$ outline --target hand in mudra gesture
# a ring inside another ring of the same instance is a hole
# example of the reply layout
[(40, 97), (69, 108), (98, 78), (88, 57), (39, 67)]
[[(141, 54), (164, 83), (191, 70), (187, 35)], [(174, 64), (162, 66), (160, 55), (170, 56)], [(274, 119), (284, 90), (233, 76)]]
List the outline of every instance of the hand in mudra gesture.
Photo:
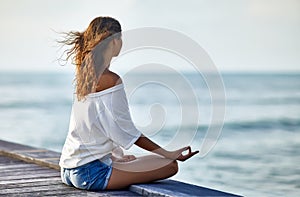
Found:
[[(193, 153), (190, 146), (186, 146), (188, 147), (184, 147), (180, 149), (174, 151), (170, 151), (166, 157), (170, 159), (181, 161), (184, 161), (190, 158), (199, 153), (199, 151), (194, 151)], [(188, 153), (187, 154), (183, 154), (184, 150), (185, 151), (188, 150)]]

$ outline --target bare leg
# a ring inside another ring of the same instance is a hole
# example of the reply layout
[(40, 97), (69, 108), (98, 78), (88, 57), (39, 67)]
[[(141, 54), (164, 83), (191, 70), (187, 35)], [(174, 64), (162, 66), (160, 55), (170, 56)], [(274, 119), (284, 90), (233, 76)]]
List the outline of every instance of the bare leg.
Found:
[(113, 164), (113, 168), (111, 176), (108, 183), (107, 189), (119, 189), (127, 187), (132, 184), (149, 182), (157, 180), (165, 179), (174, 175), (178, 172), (178, 166), (177, 162), (169, 159), (163, 158), (157, 155), (149, 155), (147, 156), (139, 157), (135, 160), (130, 162), (116, 162)]

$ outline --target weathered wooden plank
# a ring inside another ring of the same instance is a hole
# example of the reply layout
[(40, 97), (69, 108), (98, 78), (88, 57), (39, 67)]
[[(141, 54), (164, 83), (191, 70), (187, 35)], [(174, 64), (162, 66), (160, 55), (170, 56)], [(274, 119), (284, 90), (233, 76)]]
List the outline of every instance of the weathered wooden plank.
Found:
[(129, 197), (141, 196), (129, 191), (115, 191), (111, 193), (112, 192), (104, 191), (94, 192), (75, 189), (74, 190), (70, 190), (64, 191), (60, 190), (48, 191), (41, 191), (33, 193), (23, 193), (18, 195), (23, 196), (60, 196), (77, 197), (81, 196), (94, 197), (117, 197), (115, 196), (121, 197), (131, 196)]
[(47, 159), (43, 158), (35, 158), (30, 156), (26, 156), (26, 155), (22, 153), (18, 153), (11, 151), (12, 152), (6, 151), (8, 152), (0, 150), (0, 155), (4, 155), (5, 156), (10, 157), (24, 161), (30, 163), (34, 163), (42, 166), (49, 167), (54, 169), (59, 170), (60, 168), (58, 164), (58, 158), (55, 160), (52, 159), (54, 158), (49, 158), (50, 160), (48, 161)]
[[(40, 149), (30, 148), (26, 146), (18, 146), (18, 144), (10, 144), (10, 146), (6, 146), (6, 150), (11, 150), (10, 152), (6, 152), (4, 156), (0, 156), (0, 195), (4, 194), (7, 196), (66, 196), (64, 195), (73, 196), (136, 196), (136, 194), (130, 191), (122, 190), (124, 191), (116, 191), (94, 192), (75, 189), (77, 188), (70, 187), (62, 183), (61, 180), (59, 171), (51, 169), (27, 162), (31, 162), (40, 163), (35, 161), (35, 159), (40, 160), (44, 160), (44, 162), (51, 163), (58, 166), (58, 163), (60, 154), (53, 152)], [(0, 150), (3, 146), (3, 143), (0, 139)], [(7, 155), (12, 156), (16, 157), (10, 159)], [(25, 160), (20, 162), (18, 158)]]
[(53, 171), (50, 169), (38, 169), (37, 168), (33, 169), (25, 170), (27, 169), (21, 169), (14, 171), (0, 171), (0, 177), (9, 176), (20, 176), (27, 175), (38, 174), (36, 175), (42, 174), (46, 174), (50, 173), (49, 174), (53, 173), (57, 174), (57, 172)]
[[(75, 189), (73, 190), (62, 190), (46, 191), (40, 191), (33, 193), (22, 193), (26, 195), (26, 194), (30, 194), (30, 196), (52, 196), (50, 197), (55, 196), (69, 196), (67, 197), (74, 196), (78, 197), (81, 196), (88, 196), (88, 192), (87, 191), (83, 191)], [(96, 195), (95, 194), (91, 196), (96, 196), (97, 196), (97, 192)]]
[(0, 163), (5, 162), (17, 161), (21, 161), (19, 160), (17, 160), (13, 158), (11, 158), (4, 156), (0, 155)]
[(187, 196), (185, 197), (194, 196), (209, 196), (238, 197), (238, 195), (236, 195), (216, 190), (203, 187), (195, 185), (185, 183), (173, 180), (161, 180), (163, 181), (158, 181), (150, 183), (144, 184), (140, 184), (132, 185), (130, 186), (130, 190), (142, 195), (150, 196), (174, 196), (174, 197), (178, 196), (182, 197)]
[(13, 169), (11, 170), (15, 169), (28, 168), (32, 168), (36, 167), (36, 164), (24, 163), (23, 161), (22, 163), (16, 164), (6, 165), (0, 166), (0, 170), (3, 171), (1, 170), (6, 170)]
[[(53, 194), (62, 193), (64, 190), (64, 194), (69, 193), (73, 193), (74, 190), (74, 195), (79, 196), (83, 194), (84, 195), (97, 196), (104, 196), (102, 195), (111, 196), (130, 196), (134, 195), (134, 193), (126, 191), (106, 191), (92, 192), (83, 190), (79, 190), (71, 187), (69, 187), (63, 184), (58, 184), (56, 185), (42, 186), (34, 187), (36, 186), (28, 187), (15, 188), (7, 189), (2, 189), (0, 190), (0, 194), (24, 194), (28, 193), (32, 194), (37, 193), (44, 193), (48, 192), (48, 195)], [(53, 191), (50, 194), (49, 191)]]
[(46, 152), (49, 150), (45, 149), (40, 149), (34, 148), (36, 149), (31, 149), (25, 150), (27, 149), (23, 150), (15, 150), (15, 152), (22, 153), (23, 152), (25, 153), (28, 152), (26, 153), (31, 152)]
[[(18, 144), (1, 140), (0, 141), (0, 155), (8, 156), (9, 157), (19, 159), (17, 160), (22, 160), (30, 163), (34, 163), (59, 170), (58, 161), (59, 163), (60, 153), (48, 150), (43, 149), (39, 149), (32, 147)], [(6, 160), (2, 158), (1, 161), (5, 162), (12, 162)]]
[(9, 164), (14, 164), (23, 163), (21, 162), (23, 161), (12, 158), (7, 157), (0, 155), (0, 166), (11, 165)]
[(35, 150), (36, 148), (25, 145), (18, 144), (13, 142), (9, 142), (1, 140), (0, 141), (0, 150), (7, 151), (25, 150)]
[(18, 161), (20, 162), (10, 162), (4, 163), (0, 163), (0, 167), (3, 167), (17, 164), (22, 164), (22, 162)]
[(60, 158), (60, 154), (56, 152), (51, 151), (35, 152), (20, 152), (16, 151), (16, 153), (23, 153), (21, 154), (28, 157), (37, 158), (44, 158), (42, 159), (49, 158), (54, 158), (58, 159)]
[[(64, 195), (73, 196), (137, 196), (137, 194), (129, 191), (104, 191), (94, 192), (82, 190), (79, 190), (75, 188), (67, 186), (60, 182), (54, 181), (50, 182), (49, 181), (45, 182), (31, 183), (26, 183), (16, 184), (6, 185), (6, 189), (5, 187), (0, 185), (0, 194), (2, 194), (2, 189), (4, 194), (16, 194), (17, 191), (19, 195), (41, 196), (56, 196), (61, 195), (66, 196)], [(31, 187), (38, 188), (44, 187), (45, 189), (40, 190), (34, 189), (32, 191)]]
[(12, 180), (8, 180), (0, 181), (0, 185), (16, 184), (23, 183), (28, 183), (41, 182), (52, 181), (52, 180), (56, 181), (61, 182), (61, 178), (56, 176), (54, 177), (50, 177), (38, 178), (24, 179)]
[(34, 182), (18, 183), (6, 184), (4, 185), (0, 184), (0, 190), (5, 189), (13, 189), (17, 188), (32, 187), (46, 186), (53, 185), (59, 185), (64, 184), (60, 181), (58, 180), (54, 180), (48, 181), (50, 180), (46, 180), (42, 182), (41, 181), (39, 182)]
[(26, 179), (39, 178), (54, 177), (60, 177), (59, 172), (50, 172), (52, 173), (42, 174), (32, 174), (20, 175), (16, 176), (12, 175), (13, 176), (0, 177), (0, 181), (7, 180), (13, 180)]
[[(19, 164), (15, 164), (4, 166), (0, 166), (0, 171), (11, 171), (16, 170), (14, 171), (22, 170), (39, 169), (49, 169), (47, 170), (51, 169), (43, 166), (41, 166), (34, 164), (25, 163), (21, 163)], [(51, 170), (53, 170), (52, 168)]]
[(47, 196), (67, 195), (71, 195), (76, 196), (87, 195), (87, 193), (92, 194), (94, 195), (92, 196), (136, 196), (136, 194), (132, 192), (128, 191), (110, 191), (100, 192), (102, 191), (97, 192), (93, 192), (75, 189), (75, 188), (64, 185), (60, 180), (54, 180), (50, 181), (46, 179), (45, 181), (35, 182), (19, 183), (18, 185), (17, 183), (2, 185), (0, 183), (0, 191), (4, 189), (4, 193), (8, 191), (8, 189), (13, 189), (15, 193), (16, 192), (18, 188), (22, 190), (23, 191), (18, 193), (21, 194), (25, 195), (27, 194), (31, 196), (37, 196), (32, 194), (33, 191), (29, 188), (30, 192), (23, 188), (30, 187), (38, 187), (43, 186), (49, 188), (56, 185), (63, 185), (63, 189), (64, 190), (60, 189), (58, 191), (56, 186), (54, 190), (48, 191), (34, 191), (34, 194), (38, 194), (36, 195), (38, 196), (44, 196), (49, 195)]
[(137, 194), (130, 191), (123, 190), (115, 191), (99, 191), (95, 192), (82, 190), (74, 189), (69, 189), (67, 190), (61, 190), (41, 191), (37, 191), (33, 193), (31, 192), (26, 192), (20, 193), (17, 195), (24, 196), (60, 196), (77, 197), (81, 196), (94, 197), (132, 197), (141, 196)]
[(23, 193), (28, 193), (28, 192), (32, 193), (44, 191), (51, 191), (60, 190), (64, 191), (69, 189), (73, 189), (72, 190), (74, 189), (67, 186), (62, 183), (61, 184), (45, 186), (41, 186), (37, 187), (33, 186), (29, 187), (13, 188), (9, 189), (1, 189), (0, 191), (0, 195), (3, 194)]
[(18, 168), (14, 167), (16, 168), (8, 168), (0, 169), (0, 174), (3, 172), (7, 173), (12, 172), (27, 171), (25, 172), (29, 171), (42, 170), (49, 170), (49, 167), (48, 169), (43, 167), (30, 166), (28, 167), (24, 166), (26, 167)]
[(101, 196), (105, 194), (105, 195), (110, 196), (123, 196), (121, 197), (130, 196), (142, 196), (138, 194), (128, 190), (129, 191), (125, 190), (110, 190), (112, 191), (106, 190), (105, 192), (101, 191), (97, 193), (101, 194), (98, 196)]
[[(157, 196), (155, 195), (164, 196), (237, 196), (237, 195), (189, 184), (171, 180), (167, 180), (146, 184), (142, 184), (132, 185), (129, 189), (130, 191), (126, 190), (118, 191), (105, 191), (96, 193), (94, 192), (79, 190), (65, 185), (61, 183), (58, 163), (60, 154), (52, 151), (48, 151), (18, 144), (7, 142), (0, 140), (0, 168), (7, 171), (0, 173), (0, 194), (3, 194), (7, 196), (46, 196), (44, 195), (53, 196), (62, 196), (66, 195), (71, 196), (133, 196), (142, 195)], [(24, 170), (24, 173), (20, 173), (22, 168), (16, 169), (17, 165), (22, 165), (26, 164), (17, 160), (22, 160), (26, 162), (33, 163), (55, 169), (57, 171), (45, 170), (44, 172), (40, 171), (28, 170), (32, 168), (29, 168), (26, 173), (26, 167), (23, 166)], [(15, 169), (15, 174), (9, 173)], [(15, 159), (7, 158), (8, 157), (16, 158)], [(9, 168), (10, 165), (14, 167)]]

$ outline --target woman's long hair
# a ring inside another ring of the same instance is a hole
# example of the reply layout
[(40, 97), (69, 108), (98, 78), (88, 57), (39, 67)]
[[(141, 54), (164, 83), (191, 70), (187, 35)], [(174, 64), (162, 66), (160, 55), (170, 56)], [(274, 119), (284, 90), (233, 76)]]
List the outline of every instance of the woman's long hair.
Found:
[(76, 65), (76, 74), (75, 78), (76, 84), (76, 89), (77, 99), (80, 100), (84, 99), (86, 95), (95, 91), (97, 87), (98, 80), (105, 68), (103, 64), (103, 54), (110, 40), (115, 37), (120, 38), (121, 27), (120, 23), (115, 19), (111, 17), (98, 17), (93, 19), (86, 30), (82, 32), (73, 31), (65, 33), (64, 40), (58, 41), (59, 43), (72, 46), (71, 48), (65, 51), (66, 55), (67, 55), (66, 60), (72, 59), (72, 63)]

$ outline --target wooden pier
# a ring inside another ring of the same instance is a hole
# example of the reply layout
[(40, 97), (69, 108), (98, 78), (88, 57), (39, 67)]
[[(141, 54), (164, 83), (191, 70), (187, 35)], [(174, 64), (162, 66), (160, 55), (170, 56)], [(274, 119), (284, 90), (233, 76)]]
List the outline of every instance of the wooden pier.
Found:
[(184, 183), (172, 180), (168, 180), (160, 181), (148, 184), (139, 184), (130, 186), (127, 190), (106, 191), (94, 192), (76, 189), (68, 186), (61, 182), (59, 168), (58, 164), (60, 153), (44, 149), (41, 149), (0, 140), (0, 195), (13, 196), (238, 196), (233, 194)]

